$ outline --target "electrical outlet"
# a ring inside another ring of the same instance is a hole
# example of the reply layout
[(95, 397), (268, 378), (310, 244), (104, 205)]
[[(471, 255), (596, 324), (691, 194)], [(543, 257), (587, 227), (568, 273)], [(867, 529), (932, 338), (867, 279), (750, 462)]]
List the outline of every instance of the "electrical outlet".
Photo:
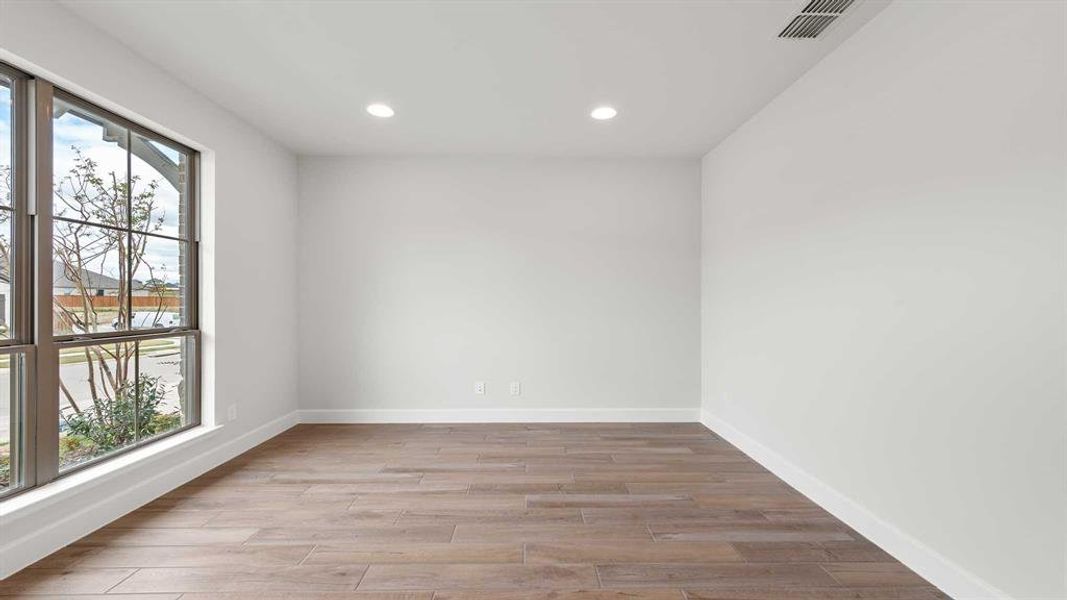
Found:
[(474, 384), (474, 393), (478, 395), (484, 395), (486, 392), (486, 385), (484, 381), (476, 381)]
[(521, 395), (521, 383), (518, 381), (511, 381), (509, 389), (510, 395), (517, 396)]
[(237, 404), (229, 405), (228, 414), (228, 421), (233, 421), (237, 419), (238, 411)]

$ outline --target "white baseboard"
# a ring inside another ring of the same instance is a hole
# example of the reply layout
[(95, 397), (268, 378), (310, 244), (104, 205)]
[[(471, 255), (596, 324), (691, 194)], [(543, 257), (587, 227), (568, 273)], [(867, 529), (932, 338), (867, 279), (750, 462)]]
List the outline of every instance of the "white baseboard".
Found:
[(1009, 600), (1011, 597), (871, 512), (863, 506), (810, 474), (781, 455), (710, 413), (704, 412), (700, 422), (732, 444), (817, 504), (886, 551), (902, 563), (929, 581), (956, 600), (1000, 599)]
[(397, 409), (344, 409), (340, 410), (320, 409), (307, 409), (298, 411), (300, 423), (524, 423), (569, 422), (696, 422), (700, 415), (699, 409), (682, 409), (656, 408), (640, 409), (621, 408), (617, 409)]
[[(205, 441), (196, 437), (187, 442), (179, 440), (170, 447), (154, 453), (150, 458), (109, 470), (105, 476), (94, 478), (88, 473), (84, 478), (84, 483), (70, 481), (66, 478), (55, 483), (64, 487), (59, 491), (46, 490), (47, 486), (26, 493), (45, 492), (49, 497), (43, 502), (21, 502), (22, 495), (9, 500), (15, 507), (5, 506), (5, 512), (0, 515), (0, 528), (10, 532), (20, 529), (11, 540), (5, 535), (0, 551), (0, 580), (39, 560), (213, 468), (260, 444), (297, 424), (297, 415), (294, 411), (235, 438), (191, 456), (183, 454), (196, 451), (196, 445)], [(76, 498), (102, 485), (114, 490), (100, 499), (83, 506), (76, 505)], [(65, 513), (49, 515), (46, 519), (36, 514), (44, 511), (59, 512), (63, 505), (78, 507)], [(160, 463), (172, 462), (177, 458), (180, 462), (153, 473)], [(26, 524), (31, 518), (35, 526), (27, 531)], [(70, 480), (83, 475), (84, 471), (71, 476)]]

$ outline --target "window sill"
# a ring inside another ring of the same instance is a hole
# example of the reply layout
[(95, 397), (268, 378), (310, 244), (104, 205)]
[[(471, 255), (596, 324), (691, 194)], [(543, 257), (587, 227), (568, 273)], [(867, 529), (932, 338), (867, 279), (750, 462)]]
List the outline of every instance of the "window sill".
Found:
[(20, 517), (43, 510), (72, 496), (97, 487), (121, 476), (132, 468), (145, 466), (175, 454), (180, 449), (196, 441), (212, 437), (222, 430), (222, 425), (204, 425), (172, 435), (138, 449), (127, 452), (95, 465), (77, 471), (37, 488), (26, 491), (0, 501), (0, 522), (6, 519)]

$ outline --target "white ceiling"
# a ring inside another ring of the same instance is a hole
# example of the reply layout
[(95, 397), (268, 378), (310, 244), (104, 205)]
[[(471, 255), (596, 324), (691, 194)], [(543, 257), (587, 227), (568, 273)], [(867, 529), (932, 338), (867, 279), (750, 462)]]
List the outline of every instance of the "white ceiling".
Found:
[[(881, 0), (861, 1), (817, 41), (778, 40), (777, 34), (808, 0), (777, 0), (658, 2), (356, 2), (116, 0), (64, 0), (64, 5), (300, 154), (507, 154), (581, 156), (698, 156), (704, 154), (885, 6)], [(590, 120), (589, 109), (603, 102), (617, 106), (620, 115), (610, 123)], [(369, 102), (388, 102), (398, 113), (392, 120), (375, 119), (363, 111)]]

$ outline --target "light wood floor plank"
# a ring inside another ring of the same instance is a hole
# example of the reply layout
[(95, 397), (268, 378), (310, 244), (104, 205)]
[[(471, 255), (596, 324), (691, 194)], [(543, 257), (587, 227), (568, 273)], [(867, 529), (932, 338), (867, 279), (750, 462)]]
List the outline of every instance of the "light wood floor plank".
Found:
[(135, 569), (27, 569), (0, 581), (0, 595), (18, 595), (43, 594), (68, 595), (81, 594), (103, 594), (135, 573)]
[(480, 496), (470, 495), (464, 492), (432, 494), (406, 493), (391, 494), (367, 494), (357, 496), (350, 506), (351, 510), (362, 510), (375, 509), (379, 510), (406, 509), (439, 510), (462, 509), (493, 510), (520, 509), (526, 508), (526, 495), (516, 494), (501, 494)]
[(797, 564), (759, 564), (709, 563), (705, 564), (637, 564), (599, 565), (597, 569), (602, 585), (609, 587), (671, 586), (720, 588), (725, 587), (741, 587), (757, 585), (771, 585), (787, 589), (808, 586), (832, 586), (837, 582), (817, 565)]
[(194, 528), (203, 526), (219, 513), (211, 511), (181, 510), (140, 510), (129, 514), (111, 523), (108, 527), (119, 528)]
[(681, 590), (643, 590), (639, 589), (613, 590), (594, 589), (590, 590), (513, 591), (492, 591), (448, 590), (438, 591), (433, 600), (684, 600)]
[(759, 522), (739, 524), (728, 522), (714, 522), (700, 521), (687, 523), (674, 522), (649, 524), (649, 529), (657, 541), (709, 541), (732, 542), (810, 542), (855, 541), (854, 537), (843, 527), (834, 523), (796, 524), (784, 524), (765, 522)]
[(428, 525), (435, 524), (483, 523), (548, 524), (583, 523), (582, 511), (576, 509), (532, 508), (530, 509), (496, 510), (472, 509), (433, 510), (421, 510), (415, 509), (405, 510), (397, 521), (399, 525), (418, 524)]
[(760, 511), (753, 511), (722, 509), (712, 509), (683, 506), (669, 508), (651, 507), (585, 508), (581, 510), (585, 522), (590, 524), (601, 523), (631, 523), (635, 522), (664, 524), (679, 523), (699, 524), (704, 523), (728, 523), (739, 525), (769, 523), (768, 518)]
[(73, 566), (80, 568), (104, 568), (127, 567), (137, 568), (158, 567), (209, 567), (221, 565), (251, 567), (296, 566), (313, 550), (314, 546), (283, 545), (271, 546), (217, 545), (213, 546), (147, 546), (129, 547), (121, 546), (85, 547), (86, 552), (73, 562)]
[(182, 591), (191, 592), (258, 592), (291, 591), (296, 592), (351, 591), (357, 585), (366, 569), (366, 565), (354, 565), (338, 566), (301, 566), (266, 568), (262, 567), (253, 568), (223, 565), (212, 567), (182, 568), (142, 568), (110, 590), (112, 594), (168, 592)]
[(177, 545), (190, 545), (199, 546), (203, 545), (243, 543), (259, 531), (254, 528), (168, 528), (158, 529), (112, 528), (108, 527), (93, 533), (75, 543), (82, 545), (160, 546)]
[(335, 528), (296, 528), (292, 527), (268, 528), (260, 529), (246, 541), (250, 544), (271, 544), (276, 543), (299, 544), (317, 544), (335, 542), (353, 542), (357, 541), (384, 542), (449, 542), (453, 535), (456, 526), (421, 525), (405, 526), (394, 526)]
[[(276, 591), (272, 594), (265, 591), (253, 591), (253, 593), (241, 593), (210, 593), (200, 594), (196, 593), (182, 595), (180, 600), (433, 600), (433, 591), (311, 591)], [(126, 600), (127, 596), (107, 596), (112, 600)]]
[(668, 495), (662, 494), (565, 494), (563, 495), (527, 495), (527, 506), (534, 508), (588, 508), (628, 506), (655, 507), (694, 506), (693, 500), (689, 495), (679, 494)]
[(568, 541), (615, 540), (621, 542), (627, 542), (633, 540), (652, 540), (651, 535), (645, 526), (636, 524), (600, 525), (569, 524), (565, 525), (513, 524), (506, 525), (498, 524), (480, 525), (458, 524), (452, 541), (460, 542), (543, 541)]
[(359, 586), (360, 590), (450, 589), (576, 589), (599, 586), (593, 565), (504, 565), (490, 564), (450, 565), (433, 564), (429, 565), (371, 565)]
[(347, 505), (344, 509), (320, 510), (305, 507), (286, 511), (220, 511), (203, 525), (204, 527), (241, 528), (294, 527), (325, 528), (351, 528), (372, 525), (392, 525), (401, 515), (401, 510), (348, 510)]
[(0, 598), (7, 600), (14, 598), (25, 598), (28, 600), (180, 600), (183, 595), (179, 593), (163, 594), (125, 594), (121, 595), (109, 594), (34, 594), (18, 594), (11, 596), (0, 594)]
[(748, 562), (816, 562), (821, 563), (844, 562), (885, 562), (894, 560), (887, 554), (869, 541), (853, 541), (810, 543), (799, 542), (759, 543), (739, 542), (733, 545)]
[(318, 545), (302, 563), (309, 565), (342, 565), (355, 563), (378, 564), (411, 563), (523, 563), (523, 544), (410, 543), (406, 544), (382, 544), (355, 543), (348, 545)]
[(948, 600), (948, 596), (936, 590), (929, 588), (922, 589), (918, 588), (909, 589), (889, 588), (881, 589), (809, 587), (791, 589), (778, 586), (764, 586), (766, 587), (710, 590), (685, 589), (687, 600)]
[(897, 562), (864, 562), (860, 563), (827, 563), (822, 566), (830, 575), (842, 585), (853, 587), (900, 587), (923, 586), (927, 585), (925, 581), (911, 570)]
[(684, 542), (672, 543), (642, 542), (634, 541), (625, 544), (611, 543), (593, 543), (589, 542), (548, 544), (544, 543), (532, 543), (526, 545), (526, 562), (531, 564), (546, 563), (579, 563), (594, 564), (655, 562), (660, 563), (684, 563), (731, 562), (744, 560), (731, 544), (723, 543), (688, 543)]

